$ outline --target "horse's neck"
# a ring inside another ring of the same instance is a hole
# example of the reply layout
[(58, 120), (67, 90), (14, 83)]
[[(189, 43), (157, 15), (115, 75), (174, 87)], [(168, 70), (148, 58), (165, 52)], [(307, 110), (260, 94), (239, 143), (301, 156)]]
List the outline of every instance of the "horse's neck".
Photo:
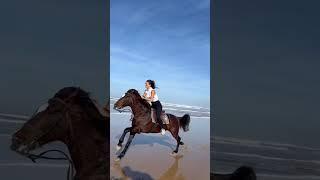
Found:
[(74, 133), (75, 133), (70, 142), (66, 143), (67, 145), (78, 176), (87, 176), (99, 174), (104, 174), (108, 173), (107, 166), (108, 151), (109, 147), (107, 147), (107, 139), (99, 133), (92, 127), (87, 127), (84, 129), (74, 129)]
[(132, 112), (135, 118), (144, 117), (149, 113), (150, 115), (151, 111), (151, 107), (150, 106), (150, 110), (143, 107), (145, 105), (138, 103), (136, 103), (134, 107), (133, 105), (132, 108), (131, 106)]

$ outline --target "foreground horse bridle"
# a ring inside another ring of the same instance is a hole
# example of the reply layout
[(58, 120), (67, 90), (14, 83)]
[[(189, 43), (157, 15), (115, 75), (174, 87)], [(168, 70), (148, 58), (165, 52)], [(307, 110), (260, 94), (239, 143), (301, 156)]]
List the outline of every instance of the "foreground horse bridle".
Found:
[[(70, 163), (69, 164), (67, 172), (67, 180), (71, 180), (74, 176), (74, 164), (71, 158), (64, 152), (60, 150), (52, 149), (53, 150), (48, 150), (43, 152), (39, 154), (35, 154), (29, 153), (29, 152), (25, 154), (27, 158), (31, 159), (32, 162), (36, 163), (37, 158), (38, 159), (57, 160), (66, 160)], [(78, 94), (79, 89), (78, 88), (75, 92), (64, 100), (60, 98), (56, 97), (52, 98), (48, 101), (50, 105), (50, 102), (56, 101), (63, 105), (62, 115), (70, 126), (71, 136), (73, 135), (73, 129), (69, 113), (70, 113), (69, 110), (71, 110), (70, 106), (66, 101), (74, 97)], [(31, 142), (29, 146), (32, 146), (37, 143), (43, 137), (52, 131), (58, 124), (60, 120), (61, 119), (57, 119), (50, 129), (47, 131), (43, 132)], [(46, 154), (51, 152), (55, 152), (59, 153), (63, 155), (63, 157), (55, 157), (43, 156)], [(33, 128), (32, 125), (28, 125), (32, 128)]]

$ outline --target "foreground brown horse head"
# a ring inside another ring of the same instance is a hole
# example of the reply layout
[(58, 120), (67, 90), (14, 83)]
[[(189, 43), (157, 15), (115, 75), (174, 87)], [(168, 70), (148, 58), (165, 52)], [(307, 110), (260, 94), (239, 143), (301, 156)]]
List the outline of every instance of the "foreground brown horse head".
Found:
[(38, 148), (43, 145), (53, 141), (59, 141), (66, 142), (66, 138), (68, 137), (67, 132), (67, 124), (65, 118), (57, 111), (53, 110), (59, 107), (54, 106), (51, 101), (50, 105), (48, 104), (43, 105), (40, 109), (45, 106), (49, 106), (42, 111), (37, 111), (37, 114), (35, 115), (20, 128), (12, 137), (12, 142), (11, 149), (17, 152), (22, 154), (26, 154), (33, 150)]
[[(49, 100), (47, 104), (40, 107), (36, 112), (12, 137), (12, 142), (11, 149), (21, 154), (25, 155), (43, 145), (55, 141), (60, 141), (67, 145), (70, 154), (77, 172), (76, 179), (104, 179), (108, 177), (108, 172), (107, 165), (109, 154), (107, 145), (109, 145), (107, 135), (109, 134), (108, 119), (100, 113), (92, 99), (90, 98), (88, 93), (79, 88), (73, 87), (66, 87), (57, 92), (54, 97)], [(100, 178), (94, 178), (95, 176)]]

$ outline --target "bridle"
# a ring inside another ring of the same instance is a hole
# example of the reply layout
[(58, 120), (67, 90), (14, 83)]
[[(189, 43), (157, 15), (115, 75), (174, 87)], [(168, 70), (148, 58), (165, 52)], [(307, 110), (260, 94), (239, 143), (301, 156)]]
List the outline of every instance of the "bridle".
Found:
[[(118, 108), (115, 106), (112, 108), (120, 113), (124, 112), (128, 112), (126, 110), (121, 108)], [(125, 93), (125, 95), (124, 93), (120, 99), (118, 99), (118, 100), (115, 104), (121, 99), (125, 97), (127, 93)]]
[[(37, 158), (38, 159), (57, 160), (66, 160), (70, 163), (69, 164), (67, 172), (67, 180), (69, 180), (73, 178), (75, 174), (74, 171), (74, 164), (71, 158), (64, 152), (60, 150), (52, 149), (53, 150), (48, 150), (38, 154), (27, 153), (25, 154), (32, 162), (36, 163)], [(73, 134), (73, 129), (69, 113), (71, 109), (69, 103), (65, 102), (74, 97), (78, 94), (79, 88), (78, 89), (64, 100), (58, 97), (54, 97), (49, 100), (49, 104), (54, 101), (58, 102), (63, 105), (62, 115), (60, 116), (64, 117), (70, 127), (70, 135), (72, 138)], [(43, 132), (31, 142), (29, 146), (32, 146), (37, 143), (43, 137), (51, 132), (58, 124), (60, 120), (60, 118), (58, 118), (53, 125), (47, 131)], [(52, 157), (46, 156), (44, 155), (51, 152), (55, 152), (59, 153), (63, 155), (63, 157)], [(32, 125), (28, 125), (32, 128), (33, 128)]]

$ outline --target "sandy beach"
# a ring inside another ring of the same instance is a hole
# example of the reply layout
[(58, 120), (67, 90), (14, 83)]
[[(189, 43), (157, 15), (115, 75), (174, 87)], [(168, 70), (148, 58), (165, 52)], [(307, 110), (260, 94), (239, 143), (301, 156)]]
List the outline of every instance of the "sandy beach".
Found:
[(116, 150), (115, 148), (123, 129), (131, 125), (130, 117), (130, 113), (125, 113), (111, 112), (111, 144), (110, 148), (111, 156), (110, 162), (111, 166), (111, 178), (116, 179), (147, 179), (186, 180), (200, 179), (203, 180), (210, 179), (210, 121), (209, 117), (205, 118), (201, 117), (191, 117), (190, 131), (186, 132), (180, 131), (180, 135), (185, 145), (181, 148), (177, 157), (170, 156), (170, 154), (175, 146), (175, 141), (169, 132), (162, 136), (159, 134), (140, 134), (136, 135), (125, 157), (119, 162), (115, 162), (116, 154)]

